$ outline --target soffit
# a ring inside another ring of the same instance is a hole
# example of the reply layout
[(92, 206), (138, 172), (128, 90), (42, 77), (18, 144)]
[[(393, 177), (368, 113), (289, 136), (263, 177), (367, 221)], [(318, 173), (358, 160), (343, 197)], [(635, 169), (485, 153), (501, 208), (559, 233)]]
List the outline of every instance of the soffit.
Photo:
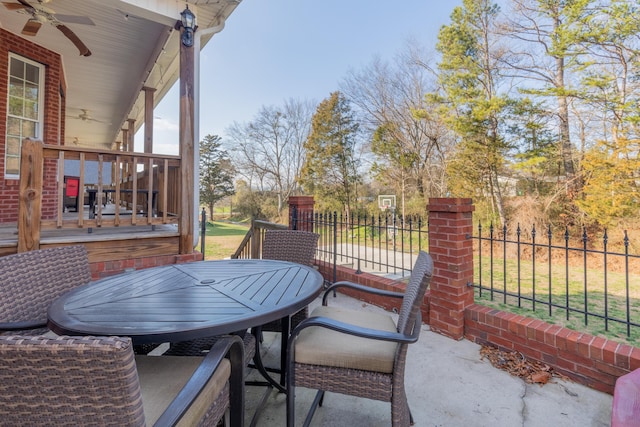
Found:
[[(179, 32), (174, 26), (186, 4), (173, 1), (117, 0), (51, 0), (43, 5), (55, 12), (56, 16), (64, 16), (66, 26), (73, 31), (92, 52), (91, 57), (80, 56), (77, 48), (55, 26), (44, 23), (35, 36), (22, 36), (46, 48), (61, 54), (66, 81), (66, 105), (65, 144), (101, 148), (113, 148), (112, 142), (121, 140), (121, 128), (127, 127), (126, 119), (135, 119), (136, 129), (142, 125), (144, 116), (142, 87), (155, 88), (154, 104), (158, 103), (179, 77)], [(211, 27), (222, 26), (239, 2), (234, 0), (189, 1), (189, 7), (196, 15), (199, 32)], [(19, 35), (30, 16), (4, 7), (0, 7), (0, 27)], [(212, 38), (208, 35), (202, 39), (201, 48)], [(3, 0), (3, 3), (17, 3), (17, 0)], [(80, 118), (85, 109), (89, 117)], [(38, 0), (32, 0), (31, 5), (38, 6)], [(88, 25), (86, 18), (96, 25)]]

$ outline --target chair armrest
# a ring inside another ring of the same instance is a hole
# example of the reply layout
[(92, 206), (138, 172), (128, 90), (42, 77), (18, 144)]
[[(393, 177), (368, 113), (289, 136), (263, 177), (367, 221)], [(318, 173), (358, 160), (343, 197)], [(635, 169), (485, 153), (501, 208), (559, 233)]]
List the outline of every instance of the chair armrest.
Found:
[(43, 328), (47, 326), (47, 320), (29, 320), (27, 321), (5, 322), (0, 322), (0, 331), (10, 331), (29, 330), (34, 329)]
[(336, 288), (344, 287), (364, 292), (381, 296), (385, 296), (389, 297), (400, 298), (400, 299), (404, 297), (404, 293), (382, 290), (370, 287), (347, 281), (340, 281), (336, 282), (326, 289), (323, 297), (322, 304), (326, 306), (327, 304), (327, 297), (330, 292), (335, 292)]
[(230, 391), (230, 404), (234, 407), (231, 411), (231, 425), (243, 425), (244, 417), (244, 345), (242, 339), (238, 336), (229, 336), (217, 341), (198, 367), (189, 380), (153, 426), (155, 427), (174, 426), (183, 416), (211, 378), (224, 357), (228, 354), (231, 364)]
[(322, 327), (342, 333), (365, 338), (403, 343), (409, 344), (417, 342), (419, 336), (421, 324), (421, 314), (418, 313), (413, 329), (412, 335), (407, 335), (397, 332), (392, 332), (362, 327), (322, 316), (310, 317), (306, 319), (298, 325), (292, 333), (289, 341), (290, 347), (293, 342), (295, 337), (304, 329), (308, 327)]

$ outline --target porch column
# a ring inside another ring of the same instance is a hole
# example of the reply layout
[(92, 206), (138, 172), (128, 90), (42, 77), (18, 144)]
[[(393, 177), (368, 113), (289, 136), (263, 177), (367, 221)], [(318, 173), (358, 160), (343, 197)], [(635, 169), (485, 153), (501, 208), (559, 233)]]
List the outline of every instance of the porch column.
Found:
[(127, 151), (129, 152), (133, 152), (135, 151), (134, 147), (135, 129), (135, 119), (127, 119), (128, 126)]
[[(129, 147), (128, 129), (122, 128), (122, 137), (121, 152), (128, 152), (129, 150), (128, 145)], [(122, 171), (122, 175), (120, 178), (121, 182), (124, 181), (129, 174), (129, 163), (125, 160), (121, 165)]]
[[(195, 93), (194, 87), (195, 79), (194, 67), (195, 51), (194, 46), (186, 46), (180, 41), (180, 73), (179, 136), (179, 153), (181, 158), (180, 195), (180, 214), (179, 231), (180, 235), (179, 248), (180, 254), (188, 254), (193, 252), (194, 246), (194, 223), (195, 219), (194, 198), (194, 183), (195, 176), (194, 172), (195, 152), (195, 123), (194, 119), (195, 103), (194, 99)], [(186, 31), (180, 24), (180, 31), (181, 35)]]
[[(128, 126), (127, 139), (127, 152), (132, 153), (135, 151), (134, 143), (135, 135), (135, 119), (127, 119)], [(126, 181), (133, 181), (134, 177), (136, 173), (137, 166), (133, 163), (132, 159), (127, 162), (127, 170)]]
[(464, 335), (464, 310), (474, 303), (474, 294), (473, 287), (469, 286), (473, 280), (473, 243), (471, 237), (473, 229), (472, 216), (474, 209), (471, 198), (430, 198), (427, 208), (429, 215), (429, 252), (434, 262), (434, 272), (431, 283), (430, 299), (429, 322), (431, 329), (455, 339), (462, 339)]
[(153, 121), (154, 99), (154, 93), (156, 89), (148, 87), (142, 87), (145, 95), (145, 103), (144, 134), (144, 153), (153, 153)]

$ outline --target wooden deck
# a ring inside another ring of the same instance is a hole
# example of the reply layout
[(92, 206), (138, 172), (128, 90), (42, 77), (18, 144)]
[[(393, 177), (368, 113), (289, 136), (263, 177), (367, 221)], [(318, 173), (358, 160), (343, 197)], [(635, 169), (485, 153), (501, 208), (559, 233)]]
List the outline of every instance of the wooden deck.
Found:
[[(88, 249), (90, 262), (109, 261), (151, 256), (179, 254), (179, 232), (177, 224), (159, 224), (151, 225), (145, 223), (146, 216), (137, 215), (139, 225), (89, 227), (91, 228), (74, 228), (42, 229), (41, 234), (40, 248), (79, 244), (84, 244)], [(18, 238), (17, 224), (0, 224), (0, 256), (16, 253)], [(115, 206), (108, 204), (101, 213), (106, 216), (115, 214)], [(77, 212), (68, 212), (64, 214), (64, 219), (72, 220), (78, 217)], [(120, 215), (125, 216), (131, 216), (132, 212), (121, 208)], [(89, 214), (88, 206), (84, 206), (83, 217), (89, 219)]]

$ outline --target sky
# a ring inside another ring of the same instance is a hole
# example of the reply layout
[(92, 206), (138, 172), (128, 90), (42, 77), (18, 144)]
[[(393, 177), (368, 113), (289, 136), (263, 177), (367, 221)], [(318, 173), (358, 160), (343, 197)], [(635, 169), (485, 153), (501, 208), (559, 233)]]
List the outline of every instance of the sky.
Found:
[[(403, 50), (411, 37), (428, 49), (434, 49), (440, 27), (449, 23), (450, 15), (454, 7), (461, 4), (461, 0), (321, 0), (243, 0), (228, 19), (222, 32), (216, 34), (202, 50), (200, 58), (200, 141), (208, 134), (218, 135), (225, 139), (227, 130), (234, 122), (247, 123), (254, 119), (263, 106), (282, 106), (287, 99), (322, 101), (335, 91), (351, 70), (358, 71), (369, 65), (376, 56), (390, 61)], [(176, 84), (154, 110), (154, 153), (178, 154), (178, 85)], [(135, 146), (142, 145), (143, 133), (138, 131)]]

